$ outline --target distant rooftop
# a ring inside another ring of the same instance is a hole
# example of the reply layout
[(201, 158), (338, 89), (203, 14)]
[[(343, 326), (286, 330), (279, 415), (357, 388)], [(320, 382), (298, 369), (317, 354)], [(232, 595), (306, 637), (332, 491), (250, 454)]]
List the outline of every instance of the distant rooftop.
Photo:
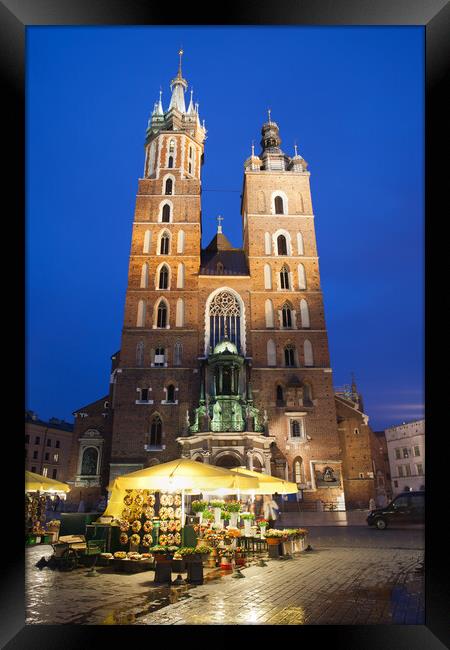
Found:
[(73, 431), (73, 423), (66, 422), (64, 419), (60, 419), (52, 417), (47, 421), (41, 420), (38, 416), (34, 411), (29, 410), (25, 412), (25, 422), (32, 423), (50, 428), (64, 430), (69, 431)]

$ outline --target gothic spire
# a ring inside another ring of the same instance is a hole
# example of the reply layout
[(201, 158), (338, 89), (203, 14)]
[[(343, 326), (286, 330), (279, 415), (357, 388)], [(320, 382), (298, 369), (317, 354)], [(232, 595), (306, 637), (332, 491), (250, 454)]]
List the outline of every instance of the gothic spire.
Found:
[(179, 51), (180, 62), (179, 60), (179, 67), (177, 76), (171, 81), (170, 87), (172, 91), (172, 95), (169, 107), (169, 110), (173, 108), (177, 109), (180, 113), (186, 113), (184, 94), (188, 86), (187, 82), (182, 76), (182, 72), (181, 67), (183, 51), (181, 48)]
[(160, 89), (159, 94), (159, 101), (157, 105), (157, 109), (156, 114), (161, 115), (165, 114), (164, 113), (162, 103), (162, 89)]
[(193, 101), (193, 90), (191, 87), (190, 94), (190, 101), (187, 112), (189, 114), (194, 114), (195, 112)]

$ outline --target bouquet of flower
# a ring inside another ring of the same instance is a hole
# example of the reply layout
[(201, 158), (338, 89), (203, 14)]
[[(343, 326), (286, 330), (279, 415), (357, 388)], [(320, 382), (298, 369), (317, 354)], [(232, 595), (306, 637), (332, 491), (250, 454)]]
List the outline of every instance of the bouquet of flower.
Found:
[(202, 512), (207, 509), (208, 503), (209, 502), (198, 500), (194, 500), (191, 504), (192, 511), (195, 513)]
[(182, 547), (178, 549), (178, 553), (182, 556), (185, 557), (183, 556), (193, 555), (198, 552), (194, 547)]
[(244, 520), (253, 520), (255, 517), (256, 516), (252, 513), (247, 512), (241, 514), (241, 519)]
[(221, 519), (224, 520), (229, 520), (229, 512), (225, 511), (227, 510), (222, 510), (221, 513)]
[(264, 519), (259, 519), (258, 521), (257, 519), (257, 524), (261, 527), (268, 526), (269, 523), (268, 520)]
[(195, 552), (197, 553), (204, 554), (208, 554), (212, 551), (212, 547), (208, 545), (204, 544), (200, 544), (195, 548)]
[(213, 521), (215, 518), (213, 513), (208, 510), (207, 510), (203, 512), (203, 519), (209, 521)]
[(284, 530), (272, 529), (268, 529), (265, 533), (265, 537), (268, 538), (280, 538), (280, 539), (286, 536), (286, 534)]
[(238, 501), (230, 501), (225, 503), (224, 510), (231, 513), (232, 512), (240, 512), (241, 510), (241, 503)]
[(210, 501), (208, 505), (213, 508), (220, 508), (222, 509), (225, 505), (225, 503), (226, 502), (217, 500), (218, 501)]
[(227, 527), (227, 533), (229, 537), (233, 538), (237, 538), (241, 536), (240, 530), (236, 528), (231, 527)]

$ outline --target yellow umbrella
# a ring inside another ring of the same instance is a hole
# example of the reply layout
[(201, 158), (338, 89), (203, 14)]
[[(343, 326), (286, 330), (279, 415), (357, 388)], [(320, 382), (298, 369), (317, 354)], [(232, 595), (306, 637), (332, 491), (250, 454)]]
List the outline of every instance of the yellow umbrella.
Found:
[(25, 470), (25, 491), (59, 492), (67, 493), (71, 490), (68, 484)]
[(276, 493), (283, 494), (292, 494), (298, 492), (298, 488), (296, 483), (291, 482), (266, 474), (253, 471), (248, 469), (240, 468), (230, 469), (230, 472), (256, 478), (258, 481), (258, 486), (256, 489), (252, 487), (242, 489), (241, 492), (245, 494), (272, 494)]

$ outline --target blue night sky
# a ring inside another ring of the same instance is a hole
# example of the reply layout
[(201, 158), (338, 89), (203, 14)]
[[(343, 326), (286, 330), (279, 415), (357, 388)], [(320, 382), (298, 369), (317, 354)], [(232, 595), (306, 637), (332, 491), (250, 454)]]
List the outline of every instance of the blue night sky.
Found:
[(292, 156), (294, 141), (309, 165), (326, 319), (335, 387), (350, 383), (353, 370), (373, 429), (423, 417), (424, 329), (424, 131), (424, 30), (420, 27), (179, 27), (32, 27), (27, 29), (27, 199), (26, 228), (27, 386), (26, 405), (44, 419), (54, 416), (72, 421), (72, 411), (107, 394), (111, 354), (119, 350), (137, 182), (143, 171), (145, 128), (161, 85), (165, 111), (170, 98), (169, 84), (177, 70), (179, 45), (184, 47), (183, 75), (192, 86), (208, 131), (203, 172), (203, 244), (207, 244), (216, 231), (216, 215), (224, 215), (224, 231), (234, 245), (241, 246), (240, 196), (244, 161), (249, 155), (253, 139), (259, 153), (260, 130), (269, 106), (279, 127), (284, 151)]

